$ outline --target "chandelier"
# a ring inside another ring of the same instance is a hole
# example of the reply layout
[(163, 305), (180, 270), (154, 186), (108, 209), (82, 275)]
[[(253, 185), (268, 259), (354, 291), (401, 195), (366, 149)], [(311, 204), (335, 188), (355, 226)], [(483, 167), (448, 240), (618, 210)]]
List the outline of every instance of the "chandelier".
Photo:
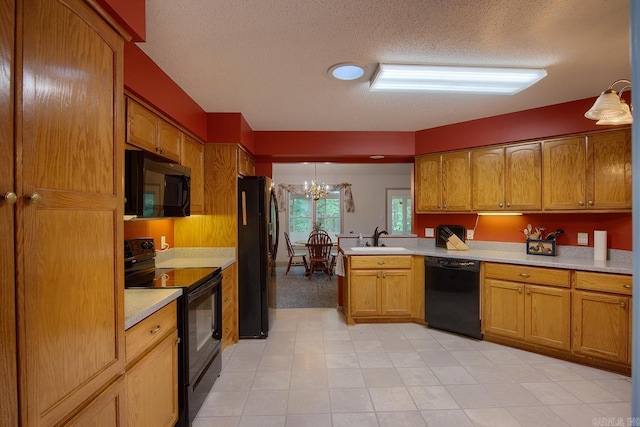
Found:
[(329, 186), (324, 183), (318, 185), (317, 176), (317, 167), (314, 163), (314, 178), (311, 182), (310, 187), (305, 180), (304, 187), (305, 197), (308, 199), (312, 199), (316, 201), (327, 196), (329, 192)]
[[(623, 91), (631, 89), (631, 81), (626, 79), (620, 79), (612, 83), (607, 90), (603, 92), (596, 100), (590, 110), (585, 113), (585, 117), (593, 120), (597, 120), (596, 125), (614, 125), (631, 124), (633, 119), (630, 107), (622, 97)], [(619, 84), (623, 85), (618, 94), (614, 89), (614, 86)]]

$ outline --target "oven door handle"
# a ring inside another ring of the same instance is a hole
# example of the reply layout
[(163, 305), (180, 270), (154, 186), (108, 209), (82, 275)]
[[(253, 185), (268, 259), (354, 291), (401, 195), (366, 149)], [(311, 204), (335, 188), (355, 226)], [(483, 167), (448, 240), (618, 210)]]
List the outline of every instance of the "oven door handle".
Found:
[(218, 279), (212, 279), (210, 282), (206, 283), (199, 287), (194, 291), (188, 294), (188, 302), (190, 303), (194, 300), (207, 293), (211, 291), (210, 290), (222, 282)]

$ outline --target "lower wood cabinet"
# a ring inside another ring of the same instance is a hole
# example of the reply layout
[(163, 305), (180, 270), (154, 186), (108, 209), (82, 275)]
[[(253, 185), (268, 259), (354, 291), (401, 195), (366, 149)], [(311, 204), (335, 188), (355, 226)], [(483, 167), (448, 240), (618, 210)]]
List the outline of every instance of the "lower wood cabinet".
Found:
[[(101, 393), (79, 413), (64, 425), (70, 427), (83, 427), (88, 426), (107, 427), (131, 426), (135, 424), (127, 424), (126, 419), (125, 378), (122, 376)], [(136, 411), (135, 407), (130, 410)]]
[[(571, 304), (570, 271), (486, 263), (484, 267), (483, 296), (483, 333), (505, 337), (547, 347), (569, 351), (571, 347)], [(549, 283), (556, 286), (544, 285), (546, 276)], [(539, 284), (526, 283), (532, 281)], [(492, 277), (502, 277), (497, 279)], [(506, 280), (501, 278), (511, 278)]]
[(236, 272), (236, 262), (222, 271), (222, 345), (223, 349), (232, 344), (238, 341), (238, 320), (237, 322), (238, 312), (237, 307), (238, 303), (237, 299)]
[(174, 301), (126, 331), (127, 368), (125, 374), (127, 405), (127, 423), (128, 427), (145, 426), (173, 427), (178, 419), (178, 334), (176, 326), (177, 317), (176, 302)]
[(359, 319), (368, 318), (388, 319), (397, 318), (411, 318), (411, 299), (413, 288), (413, 278), (411, 256), (352, 256), (349, 265), (349, 270), (347, 297), (347, 320), (349, 324)]

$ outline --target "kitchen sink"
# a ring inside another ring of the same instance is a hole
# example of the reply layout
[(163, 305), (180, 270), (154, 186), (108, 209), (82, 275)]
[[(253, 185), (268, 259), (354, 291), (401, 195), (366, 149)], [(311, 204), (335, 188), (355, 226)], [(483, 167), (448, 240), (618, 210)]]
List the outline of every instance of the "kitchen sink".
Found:
[(354, 251), (359, 252), (357, 251), (364, 252), (398, 252), (407, 251), (408, 249), (404, 247), (352, 247), (351, 250)]

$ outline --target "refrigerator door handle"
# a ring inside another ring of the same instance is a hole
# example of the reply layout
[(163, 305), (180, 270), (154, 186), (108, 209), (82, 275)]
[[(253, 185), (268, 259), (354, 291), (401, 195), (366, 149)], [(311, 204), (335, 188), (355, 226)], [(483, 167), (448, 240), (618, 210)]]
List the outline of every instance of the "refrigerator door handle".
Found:
[(242, 211), (242, 222), (245, 227), (247, 224), (247, 220), (246, 201), (246, 192), (244, 191), (243, 190), (241, 195)]

